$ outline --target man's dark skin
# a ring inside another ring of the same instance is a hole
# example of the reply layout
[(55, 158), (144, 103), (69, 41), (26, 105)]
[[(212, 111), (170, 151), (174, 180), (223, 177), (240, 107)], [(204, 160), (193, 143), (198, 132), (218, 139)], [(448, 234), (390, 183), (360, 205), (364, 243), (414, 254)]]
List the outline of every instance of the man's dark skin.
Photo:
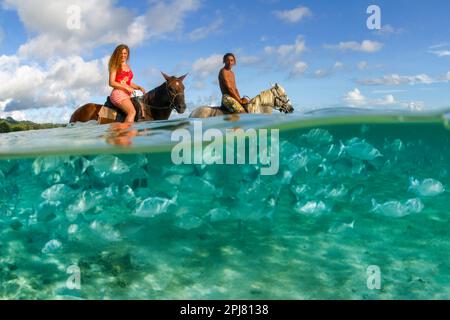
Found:
[(225, 67), (220, 70), (219, 77), (219, 82), (221, 91), (223, 95), (227, 94), (244, 106), (249, 103), (248, 99), (239, 97), (241, 96), (236, 86), (235, 76), (232, 70), (233, 67), (236, 63), (235, 58), (230, 55), (225, 58), (224, 64), (225, 62)]

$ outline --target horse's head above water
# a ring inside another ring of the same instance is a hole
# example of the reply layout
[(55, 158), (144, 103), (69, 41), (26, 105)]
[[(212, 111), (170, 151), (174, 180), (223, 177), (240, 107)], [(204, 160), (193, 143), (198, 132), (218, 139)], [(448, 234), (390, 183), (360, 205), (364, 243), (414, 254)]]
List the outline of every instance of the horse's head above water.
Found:
[(284, 88), (278, 84), (275, 84), (269, 89), (262, 92), (251, 100), (247, 106), (248, 113), (256, 113), (271, 114), (275, 110), (286, 113), (293, 113), (294, 109), (288, 97)]
[(187, 74), (181, 77), (168, 76), (168, 75), (162, 72), (162, 74), (166, 81), (165, 86), (169, 100), (169, 105), (171, 109), (175, 109), (179, 114), (183, 114), (186, 110), (185, 95), (184, 93), (185, 87), (182, 81), (186, 78)]
[(277, 83), (270, 89), (275, 99), (275, 108), (279, 110), (281, 112), (287, 113), (291, 113), (295, 110), (294, 109), (288, 97), (284, 88)]

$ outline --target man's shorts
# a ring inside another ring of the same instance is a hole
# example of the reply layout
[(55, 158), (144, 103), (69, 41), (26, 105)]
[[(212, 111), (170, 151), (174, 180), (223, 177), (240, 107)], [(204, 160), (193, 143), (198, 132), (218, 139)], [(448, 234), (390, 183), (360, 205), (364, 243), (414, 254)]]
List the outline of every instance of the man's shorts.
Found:
[(246, 112), (244, 108), (237, 100), (226, 94), (222, 96), (222, 106), (230, 112), (233, 113), (244, 113)]

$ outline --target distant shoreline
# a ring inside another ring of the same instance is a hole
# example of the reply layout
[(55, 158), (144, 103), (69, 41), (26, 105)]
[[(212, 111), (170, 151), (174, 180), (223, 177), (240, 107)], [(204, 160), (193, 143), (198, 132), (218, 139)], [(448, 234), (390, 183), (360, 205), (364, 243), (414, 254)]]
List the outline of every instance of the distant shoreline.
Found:
[(38, 124), (31, 121), (18, 121), (8, 116), (5, 120), (0, 118), (0, 133), (5, 133), (21, 131), (35, 130), (46, 129), (57, 128), (66, 126), (66, 124), (52, 124), (48, 123), (42, 124)]

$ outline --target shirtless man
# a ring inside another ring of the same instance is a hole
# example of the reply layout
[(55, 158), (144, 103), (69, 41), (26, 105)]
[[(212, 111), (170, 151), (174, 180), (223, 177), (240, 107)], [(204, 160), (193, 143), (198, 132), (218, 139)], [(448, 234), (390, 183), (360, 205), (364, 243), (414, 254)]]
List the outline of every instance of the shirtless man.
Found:
[(224, 56), (223, 61), (225, 67), (220, 70), (219, 77), (219, 81), (220, 87), (222, 94), (222, 106), (230, 112), (233, 113), (245, 113), (247, 112), (244, 106), (249, 103), (249, 100), (245, 98), (241, 98), (238, 90), (236, 86), (235, 76), (231, 68), (236, 64), (236, 59), (233, 53), (228, 53)]

